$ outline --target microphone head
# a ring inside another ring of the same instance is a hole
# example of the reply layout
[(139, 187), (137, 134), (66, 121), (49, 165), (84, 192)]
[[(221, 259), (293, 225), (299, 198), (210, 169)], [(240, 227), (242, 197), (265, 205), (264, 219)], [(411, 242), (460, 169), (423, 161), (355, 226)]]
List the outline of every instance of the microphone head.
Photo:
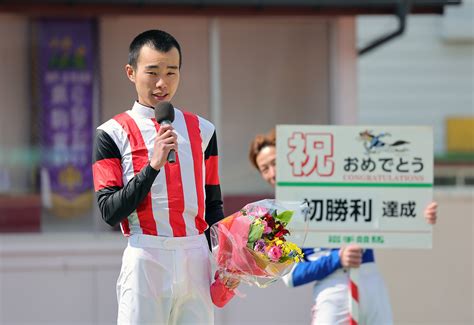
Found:
[(160, 123), (164, 121), (166, 121), (173, 122), (175, 117), (174, 107), (171, 103), (167, 101), (162, 101), (164, 102), (159, 102), (155, 108), (155, 117), (157, 122)]

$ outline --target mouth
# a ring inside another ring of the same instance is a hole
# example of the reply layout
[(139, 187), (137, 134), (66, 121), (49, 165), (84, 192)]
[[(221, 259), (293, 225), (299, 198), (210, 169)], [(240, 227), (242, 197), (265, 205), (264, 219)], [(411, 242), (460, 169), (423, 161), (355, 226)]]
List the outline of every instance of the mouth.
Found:
[(166, 99), (168, 95), (169, 94), (152, 94), (153, 98), (154, 98), (159, 101), (162, 101)]

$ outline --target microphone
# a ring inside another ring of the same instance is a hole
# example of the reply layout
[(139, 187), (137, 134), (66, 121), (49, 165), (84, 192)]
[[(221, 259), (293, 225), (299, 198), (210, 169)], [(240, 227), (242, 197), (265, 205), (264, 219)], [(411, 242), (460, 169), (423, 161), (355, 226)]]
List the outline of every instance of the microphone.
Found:
[[(155, 117), (157, 122), (161, 125), (171, 125), (174, 120), (175, 116), (174, 109), (173, 105), (170, 102), (166, 101), (162, 101), (164, 102), (159, 102), (155, 108)], [(173, 148), (169, 153), (167, 159), (168, 163), (174, 163), (176, 160), (175, 152)]]

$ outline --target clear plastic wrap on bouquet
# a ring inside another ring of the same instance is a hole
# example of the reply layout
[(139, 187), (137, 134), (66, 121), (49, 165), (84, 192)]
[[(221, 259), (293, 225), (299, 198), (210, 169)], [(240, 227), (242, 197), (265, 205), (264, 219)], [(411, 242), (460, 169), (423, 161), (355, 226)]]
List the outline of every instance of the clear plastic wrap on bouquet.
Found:
[(248, 204), (239, 211), (211, 226), (211, 238), (212, 250), (218, 269), (227, 276), (234, 277), (246, 283), (260, 287), (265, 287), (287, 274), (295, 263), (299, 262), (303, 256), (300, 248), (303, 243), (304, 235), (300, 231), (296, 236), (291, 233), (292, 224), (303, 224), (305, 208), (303, 204), (277, 201), (268, 199)]

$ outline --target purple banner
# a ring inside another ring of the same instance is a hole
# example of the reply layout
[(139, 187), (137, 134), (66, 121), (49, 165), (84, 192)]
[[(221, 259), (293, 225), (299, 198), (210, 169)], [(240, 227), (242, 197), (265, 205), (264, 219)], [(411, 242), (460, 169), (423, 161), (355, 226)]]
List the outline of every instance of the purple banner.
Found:
[(39, 74), (39, 94), (41, 110), (40, 118), (41, 124), (42, 190), (49, 190), (54, 204), (60, 202), (63, 208), (77, 208), (88, 201), (84, 196), (90, 197), (93, 185), (91, 172), (93, 136), (93, 90), (95, 62), (95, 22), (91, 20), (51, 20), (38, 20), (38, 29), (39, 58), (38, 62)]

